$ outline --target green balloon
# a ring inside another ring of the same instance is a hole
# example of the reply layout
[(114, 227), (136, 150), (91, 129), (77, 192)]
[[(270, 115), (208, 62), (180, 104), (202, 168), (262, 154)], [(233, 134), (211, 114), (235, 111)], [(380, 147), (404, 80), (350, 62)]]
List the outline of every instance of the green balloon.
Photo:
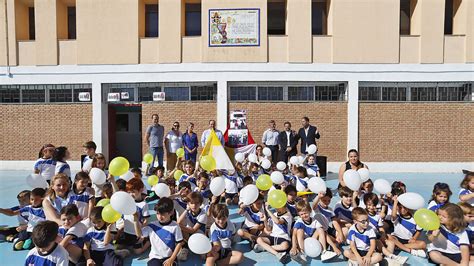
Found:
[(110, 204), (110, 199), (101, 199), (96, 205), (96, 206), (100, 206), (105, 207), (105, 206)]
[(110, 223), (114, 223), (121, 218), (121, 214), (112, 208), (111, 204), (109, 204), (105, 206), (102, 211), (102, 217), (105, 222)]
[(272, 186), (273, 184), (271, 179), (269, 175), (265, 174), (263, 174), (259, 176), (256, 181), (256, 185), (258, 189), (265, 191), (265, 190), (269, 190)]
[(153, 158), (152, 154), (148, 153), (146, 153), (143, 157), (143, 161), (148, 164), (151, 164), (153, 160)]
[(124, 174), (128, 171), (130, 167), (129, 162), (126, 158), (122, 157), (116, 157), (110, 162), (109, 167), (109, 173), (113, 175), (114, 176), (120, 176)]
[(285, 206), (287, 202), (287, 196), (285, 192), (276, 188), (268, 193), (268, 198), (267, 198), (270, 205), (271, 206), (274, 208), (281, 208)]
[(159, 182), (159, 178), (155, 175), (152, 175), (148, 177), (147, 182), (150, 186), (154, 186), (155, 185)]
[(439, 229), (440, 225), (440, 221), (438, 215), (434, 212), (428, 209), (424, 208), (417, 210), (414, 215), (414, 219), (417, 225), (421, 227), (423, 229), (428, 231), (432, 230), (436, 230)]

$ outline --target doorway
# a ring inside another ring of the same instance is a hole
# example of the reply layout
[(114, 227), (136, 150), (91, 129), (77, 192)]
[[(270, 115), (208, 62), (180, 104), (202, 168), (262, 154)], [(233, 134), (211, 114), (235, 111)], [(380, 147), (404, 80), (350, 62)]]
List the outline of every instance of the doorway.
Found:
[(142, 122), (142, 109), (140, 104), (109, 104), (108, 109), (109, 133), (109, 158), (111, 159), (120, 156), (127, 158), (130, 163), (130, 167), (141, 167), (142, 155), (142, 132), (141, 128)]

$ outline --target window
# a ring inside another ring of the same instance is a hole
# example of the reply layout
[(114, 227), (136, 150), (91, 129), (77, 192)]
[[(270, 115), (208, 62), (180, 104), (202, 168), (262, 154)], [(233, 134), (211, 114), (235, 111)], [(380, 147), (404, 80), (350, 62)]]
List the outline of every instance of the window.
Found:
[(312, 3), (311, 17), (312, 21), (312, 35), (326, 35), (327, 33), (327, 4), (326, 0), (313, 0)]
[(123, 114), (117, 113), (116, 116), (116, 131), (119, 132), (128, 132), (129, 130), (129, 115), (127, 114)]
[(20, 85), (22, 98), (22, 102), (25, 103), (45, 102), (45, 97), (46, 85)]
[(0, 85), (0, 103), (45, 103), (49, 102), (54, 103), (84, 102), (79, 100), (79, 94), (86, 91), (89, 95), (87, 102), (90, 102), (92, 91), (91, 84), (49, 84), (45, 85), (41, 84), (35, 85)]
[(230, 100), (233, 101), (255, 101), (256, 99), (256, 87), (252, 86), (237, 86), (233, 87), (230, 87)]
[(434, 87), (411, 87), (411, 101), (436, 101), (436, 86), (432, 86)]
[(267, 5), (267, 25), (268, 35), (286, 35), (286, 0), (268, 0)]
[(314, 88), (313, 86), (309, 87), (304, 86), (306, 87), (288, 87), (288, 100), (291, 101), (310, 101), (314, 100)]
[(380, 101), (380, 87), (360, 87), (359, 90), (359, 100), (368, 101)]
[[(72, 85), (75, 87), (73, 91), (74, 97), (74, 102), (91, 102), (92, 100), (92, 89), (90, 85), (88, 84), (81, 84), (79, 85)], [(89, 97), (89, 100), (79, 100), (79, 95), (82, 93), (88, 93)]]
[(0, 103), (19, 103), (20, 101), (20, 90), (18, 85), (2, 85), (4, 86), (0, 86)]
[(453, 34), (453, 25), (454, 11), (453, 0), (445, 0), (445, 10), (444, 29), (444, 33), (445, 35), (449, 35)]
[(283, 87), (267, 87), (259, 86), (258, 89), (258, 100), (261, 101), (282, 101), (283, 99)]
[(69, 85), (62, 85), (58, 86), (54, 89), (52, 85), (49, 85), (49, 101), (52, 102), (72, 102), (73, 94), (73, 90), (71, 86)]
[(325, 86), (317, 85), (315, 89), (316, 93), (315, 100), (318, 101), (344, 101), (345, 99), (346, 84), (345, 83), (341, 83), (339, 84), (329, 85)]
[(165, 96), (165, 101), (189, 101), (189, 87), (166, 87), (164, 88)]
[(68, 39), (76, 39), (76, 7), (74, 6), (69, 6), (68, 8), (67, 6), (68, 18), (67, 16), (68, 34)]
[(411, 19), (411, 10), (410, 6), (411, 4), (411, 0), (400, 0), (400, 35), (410, 35)]
[(382, 87), (382, 101), (406, 101), (407, 99), (407, 88), (405, 87)]
[(201, 3), (186, 3), (185, 6), (185, 36), (201, 36)]
[(151, 84), (144, 84), (144, 86), (139, 86), (138, 91), (138, 97), (140, 102), (154, 101), (153, 100), (153, 93), (156, 92), (161, 92), (161, 86), (158, 84), (155, 85)]
[(145, 37), (158, 37), (159, 35), (159, 21), (158, 17), (159, 15), (158, 8), (158, 4), (146, 4), (145, 7)]
[(215, 101), (217, 98), (217, 86), (215, 85), (213, 86), (191, 86), (191, 101)]
[(473, 92), (472, 89), (472, 84), (454, 85), (442, 84), (438, 89), (438, 97), (439, 101), (471, 101)]
[(35, 11), (34, 7), (28, 7), (28, 16), (29, 34), (29, 40), (35, 40)]

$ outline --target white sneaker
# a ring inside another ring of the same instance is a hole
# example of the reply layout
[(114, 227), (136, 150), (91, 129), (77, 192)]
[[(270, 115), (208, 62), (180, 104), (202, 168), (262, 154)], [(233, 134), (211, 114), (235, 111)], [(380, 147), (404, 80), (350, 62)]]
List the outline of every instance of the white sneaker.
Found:
[(179, 253), (178, 252), (177, 259), (180, 261), (186, 261), (188, 257), (189, 251), (187, 248), (182, 248)]
[(357, 261), (351, 260), (349, 258), (348, 263), (348, 265), (351, 266), (358, 266), (359, 265)]
[(265, 251), (265, 249), (258, 244), (255, 244), (253, 250), (255, 253), (259, 253)]
[(326, 250), (324, 250), (321, 255), (321, 261), (323, 262), (331, 259), (337, 256), (338, 255), (334, 252)]
[(420, 249), (421, 250), (417, 250), (413, 249), (411, 251), (411, 255), (417, 256), (422, 258), (426, 258), (426, 254), (425, 251)]
[(302, 262), (302, 264), (306, 264), (307, 262), (306, 254), (302, 252), (298, 255), (299, 258)]

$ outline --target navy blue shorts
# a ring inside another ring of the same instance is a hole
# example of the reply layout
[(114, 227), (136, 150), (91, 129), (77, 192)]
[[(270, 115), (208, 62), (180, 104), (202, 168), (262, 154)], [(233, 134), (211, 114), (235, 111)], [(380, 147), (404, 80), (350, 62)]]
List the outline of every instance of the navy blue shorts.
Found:
[(266, 236), (270, 241), (270, 245), (279, 245), (285, 242), (285, 241), (288, 242), (290, 241), (284, 238), (271, 236)]
[(101, 251), (93, 250), (90, 251), (90, 255), (91, 257), (97, 265), (109, 266), (113, 266), (118, 265), (116, 266), (121, 266), (123, 265), (123, 261), (121, 257), (117, 256), (114, 251), (114, 250), (110, 249), (109, 250), (105, 250)]
[[(433, 251), (428, 252), (428, 254), (431, 252), (436, 251), (440, 253), (444, 256), (457, 263), (461, 263), (462, 259), (462, 257), (461, 253), (448, 253), (435, 250), (431, 250)], [(435, 264), (437, 264), (436, 263), (432, 261), (430, 257), (429, 258), (429, 262)]]
[(232, 249), (230, 248), (221, 248), (220, 253), (219, 251), (219, 256), (217, 260), (219, 260), (223, 259), (227, 257), (232, 253)]
[[(167, 259), (169, 259), (169, 257), (167, 258), (160, 259), (154, 258), (152, 259), (147, 262), (147, 266), (162, 266)], [(173, 264), (173, 265), (177, 265), (176, 259)]]

